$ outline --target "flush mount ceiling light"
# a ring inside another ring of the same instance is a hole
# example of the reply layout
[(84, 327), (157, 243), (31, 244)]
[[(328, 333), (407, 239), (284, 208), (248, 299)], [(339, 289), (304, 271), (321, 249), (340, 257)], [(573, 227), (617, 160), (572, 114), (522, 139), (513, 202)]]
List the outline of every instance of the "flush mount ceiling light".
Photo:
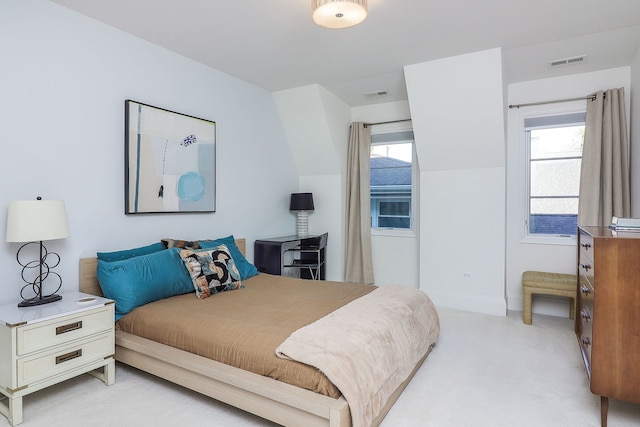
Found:
[(367, 16), (367, 0), (312, 0), (312, 16), (315, 23), (326, 28), (347, 28), (361, 23)]

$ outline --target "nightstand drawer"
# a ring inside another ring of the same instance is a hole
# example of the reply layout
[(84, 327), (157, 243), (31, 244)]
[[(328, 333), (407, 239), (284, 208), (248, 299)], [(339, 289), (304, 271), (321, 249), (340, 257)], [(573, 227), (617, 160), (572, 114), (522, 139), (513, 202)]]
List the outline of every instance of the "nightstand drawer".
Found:
[(87, 337), (97, 333), (113, 329), (113, 307), (105, 306), (102, 308), (89, 313), (83, 312), (62, 317), (53, 320), (35, 323), (19, 327), (16, 334), (17, 344), (16, 348), (17, 356), (20, 356)]
[(19, 387), (26, 385), (32, 384), (44, 379), (48, 379), (95, 361), (103, 359), (114, 354), (114, 350), (115, 342), (113, 333), (108, 332), (97, 336), (70, 344), (57, 347), (54, 349), (22, 358), (17, 360), (17, 383)]

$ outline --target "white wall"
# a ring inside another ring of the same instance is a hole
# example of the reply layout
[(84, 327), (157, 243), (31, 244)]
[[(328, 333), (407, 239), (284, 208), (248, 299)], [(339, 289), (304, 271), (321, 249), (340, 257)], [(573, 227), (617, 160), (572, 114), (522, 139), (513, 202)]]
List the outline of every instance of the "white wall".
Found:
[[(509, 310), (522, 310), (522, 299), (521, 276), (523, 271), (534, 270), (575, 274), (577, 250), (575, 240), (569, 244), (547, 244), (527, 242), (524, 239), (526, 198), (524, 136), (520, 130), (524, 115), (542, 111), (559, 113), (585, 107), (586, 101), (571, 102), (513, 109), (508, 110), (507, 177), (507, 231), (506, 286)], [(534, 102), (583, 97), (598, 90), (621, 87), (625, 88), (627, 112), (629, 115), (630, 67), (623, 67), (601, 71), (512, 84), (508, 86), (508, 104), (520, 104)], [(542, 298), (538, 297), (534, 299), (533, 312), (568, 317), (568, 300), (560, 298)]]
[[(10, 200), (35, 198), (38, 194), (47, 199), (65, 199), (71, 230), (70, 238), (49, 242), (48, 248), (61, 254), (62, 262), (56, 270), (63, 278), (63, 290), (77, 290), (78, 259), (101, 250), (114, 250), (150, 243), (165, 237), (194, 239), (232, 234), (247, 238), (249, 260), (253, 257), (253, 240), (259, 236), (284, 234), (296, 225), (288, 211), (289, 193), (299, 190), (298, 176), (271, 93), (131, 36), (45, 0), (3, 0), (0, 4), (0, 51), (2, 55), (0, 71), (0, 141), (2, 152), (0, 174), (0, 224), (6, 224), (6, 208)], [(127, 98), (217, 122), (217, 212), (209, 214), (124, 215), (124, 139), (124, 102)], [(20, 271), (14, 257), (19, 245), (5, 243), (0, 250), (0, 270), (4, 273), (0, 304), (17, 302), (21, 284)]]
[[(314, 234), (328, 232), (326, 279), (341, 281), (344, 277), (344, 183), (344, 173), (348, 143), (350, 118), (350, 107), (320, 85), (311, 85), (297, 88), (275, 92), (274, 96), (278, 111), (286, 133), (286, 140), (294, 158), (299, 178), (299, 186), (296, 191), (313, 192), (315, 211), (309, 215), (309, 231)], [(295, 219), (286, 234), (295, 234)]]
[(631, 82), (630, 84), (633, 89), (630, 95), (630, 108), (631, 124), (630, 142), (631, 148), (630, 152), (631, 164), (631, 205), (633, 217), (640, 217), (640, 46), (634, 57), (631, 67)]
[(420, 288), (426, 291), (437, 305), (499, 315), (506, 315), (506, 304), (504, 292), (505, 232), (505, 137), (502, 56), (499, 48), (404, 67), (420, 170)]
[[(423, 289), (441, 306), (504, 315), (507, 309), (522, 311), (521, 272), (528, 269), (542, 269), (546, 271), (573, 272), (575, 268), (575, 248), (555, 245), (539, 245), (523, 244), (520, 237), (524, 228), (522, 166), (517, 154), (518, 136), (512, 136), (515, 110), (507, 110), (508, 104), (582, 96), (599, 89), (624, 86), (630, 97), (629, 67), (508, 85), (508, 92), (503, 81), (501, 52), (496, 49), (405, 67), (410, 102), (381, 104), (351, 109), (351, 121), (377, 122), (411, 117), (415, 134), (420, 172), (420, 198), (419, 234), (414, 238), (372, 236), (376, 284), (398, 282)], [(332, 173), (305, 176), (304, 168), (315, 170), (313, 155), (305, 155), (305, 138), (298, 136), (291, 138), (289, 127), (301, 126), (314, 143), (335, 153), (344, 175), (348, 124), (344, 122), (343, 108), (338, 108), (341, 121), (327, 121), (323, 115), (336, 114), (322, 97), (323, 89), (315, 86), (286, 91), (287, 102), (280, 106), (280, 94), (276, 94), (280, 111), (293, 151), (305, 160), (296, 160), (301, 176), (301, 190), (317, 187), (344, 185), (344, 176), (338, 178)], [(565, 300), (537, 298), (533, 311), (567, 317), (568, 305)], [(632, 202), (638, 215), (640, 200), (639, 169), (632, 166)], [(640, 163), (640, 131), (632, 133), (632, 165)], [(633, 65), (633, 87), (640, 87), (640, 50)], [(342, 206), (344, 198), (324, 192), (324, 202)], [(639, 125), (640, 108), (635, 108), (632, 123)], [(340, 131), (330, 136), (328, 125), (337, 125)], [(507, 148), (505, 120), (508, 116), (509, 123)], [(331, 222), (344, 220), (339, 213)]]
[[(300, 191), (313, 191), (316, 211), (310, 215), (310, 231), (329, 231), (328, 260), (327, 278), (331, 280), (344, 280), (344, 211), (346, 166), (350, 123), (355, 121), (372, 122), (405, 119), (410, 117), (408, 101), (351, 108), (318, 84), (275, 92), (274, 96), (296, 164), (300, 178)], [(393, 283), (415, 288), (419, 288), (419, 252), (417, 236), (410, 237), (372, 236), (374, 272), (376, 284)]]

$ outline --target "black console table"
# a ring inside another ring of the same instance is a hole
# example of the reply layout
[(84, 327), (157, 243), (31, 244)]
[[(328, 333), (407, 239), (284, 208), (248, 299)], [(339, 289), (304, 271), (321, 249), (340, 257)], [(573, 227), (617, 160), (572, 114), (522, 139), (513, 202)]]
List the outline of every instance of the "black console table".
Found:
[(296, 235), (284, 236), (260, 239), (254, 242), (254, 264), (260, 272), (277, 275), (292, 275), (298, 271), (301, 278), (325, 280), (326, 274), (326, 245), (328, 233), (300, 237)]

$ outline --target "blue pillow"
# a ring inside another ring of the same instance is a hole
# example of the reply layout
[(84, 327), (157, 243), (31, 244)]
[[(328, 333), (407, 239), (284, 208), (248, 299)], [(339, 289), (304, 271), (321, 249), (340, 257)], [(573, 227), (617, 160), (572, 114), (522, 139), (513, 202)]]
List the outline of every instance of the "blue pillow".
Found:
[(134, 257), (145, 255), (157, 252), (165, 249), (164, 245), (160, 242), (141, 247), (118, 251), (110, 252), (97, 252), (98, 259), (103, 261), (110, 262), (124, 260)]
[(236, 245), (234, 236), (230, 234), (230, 236), (213, 240), (202, 240), (198, 241), (199, 245), (201, 249), (207, 249), (216, 247), (222, 244), (226, 245), (240, 274), (241, 280), (245, 280), (258, 274), (257, 268), (247, 260)]
[(180, 256), (179, 249), (170, 249), (119, 261), (108, 262), (98, 259), (97, 276), (104, 296), (115, 301), (116, 320), (138, 307), (151, 302), (177, 295), (194, 292), (193, 284)]

